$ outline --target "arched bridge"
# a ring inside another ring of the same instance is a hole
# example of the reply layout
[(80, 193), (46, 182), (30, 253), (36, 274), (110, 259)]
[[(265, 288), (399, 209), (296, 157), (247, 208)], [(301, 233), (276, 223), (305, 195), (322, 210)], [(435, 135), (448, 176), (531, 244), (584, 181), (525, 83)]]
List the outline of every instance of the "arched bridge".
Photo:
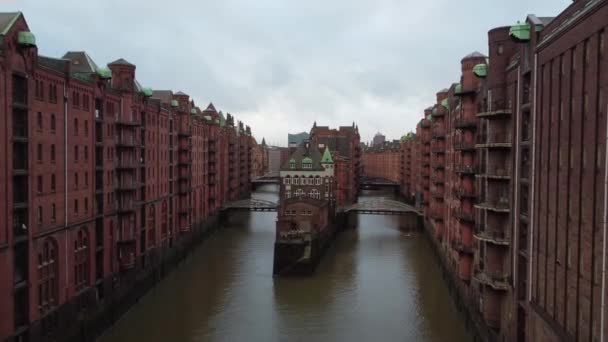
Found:
[(270, 184), (278, 184), (280, 181), (279, 173), (277, 172), (270, 172), (266, 174), (258, 177), (251, 180), (251, 182), (255, 187), (255, 185)]
[(381, 178), (368, 177), (364, 176), (359, 179), (359, 184), (361, 188), (385, 187), (399, 187), (399, 184), (393, 181), (387, 179)]
[(234, 201), (227, 204), (220, 209), (222, 210), (231, 210), (254, 211), (277, 211), (277, 203), (260, 199), (250, 198), (251, 199), (246, 199)]
[(343, 211), (347, 213), (352, 212), (368, 214), (391, 215), (396, 215), (413, 214), (420, 215), (420, 212), (410, 205), (394, 200), (383, 198), (364, 200), (342, 208)]

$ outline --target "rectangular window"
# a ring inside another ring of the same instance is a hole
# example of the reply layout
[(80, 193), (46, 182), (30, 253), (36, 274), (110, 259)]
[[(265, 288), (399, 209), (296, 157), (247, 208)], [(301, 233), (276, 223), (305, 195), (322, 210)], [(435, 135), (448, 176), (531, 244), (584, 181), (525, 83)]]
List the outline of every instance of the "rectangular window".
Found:
[(37, 147), (37, 160), (38, 162), (42, 162), (42, 144), (38, 144)]
[(55, 222), (56, 218), (56, 208), (55, 204), (52, 204), (51, 207), (51, 218), (52, 222)]
[(41, 206), (38, 206), (37, 211), (37, 222), (40, 226), (42, 224), (43, 218), (43, 210)]
[(77, 162), (78, 160), (78, 146), (74, 146), (74, 161)]
[(84, 212), (87, 213), (88, 213), (88, 198), (85, 197), (84, 202)]
[(78, 214), (78, 200), (76, 199), (74, 199), (74, 214)]
[(37, 178), (37, 192), (38, 194), (42, 194), (43, 190), (43, 176), (41, 175), (40, 174)]
[(39, 112), (37, 114), (37, 128), (38, 130), (42, 130), (43, 128), (43, 119), (42, 114), (43, 113)]
[(84, 146), (84, 160), (87, 161), (88, 161), (88, 146)]

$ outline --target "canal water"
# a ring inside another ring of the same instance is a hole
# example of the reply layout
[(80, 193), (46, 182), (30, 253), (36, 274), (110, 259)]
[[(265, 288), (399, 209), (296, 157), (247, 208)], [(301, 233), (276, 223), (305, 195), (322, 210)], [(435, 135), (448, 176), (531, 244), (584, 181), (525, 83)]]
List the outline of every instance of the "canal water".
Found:
[[(209, 238), (185, 261), (144, 298), (101, 338), (101, 342), (162, 341), (432, 341), (470, 341), (463, 324), (451, 299), (428, 242), (422, 232), (409, 232), (400, 216), (356, 215), (349, 220), (354, 227), (340, 234), (326, 253), (313, 276), (302, 278), (272, 278), (274, 232), (276, 213), (254, 212), (234, 212), (223, 228)], [(254, 197), (276, 201), (276, 188), (270, 184), (255, 192)], [(367, 198), (391, 196), (380, 191), (366, 191), (361, 196)]]

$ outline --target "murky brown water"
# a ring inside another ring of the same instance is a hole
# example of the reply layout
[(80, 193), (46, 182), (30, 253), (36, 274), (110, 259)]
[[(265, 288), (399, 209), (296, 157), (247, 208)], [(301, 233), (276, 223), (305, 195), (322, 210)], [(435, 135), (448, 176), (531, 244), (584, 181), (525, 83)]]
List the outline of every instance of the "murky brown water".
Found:
[[(342, 232), (324, 256), (314, 276), (307, 278), (272, 278), (272, 271), (275, 213), (234, 213), (225, 227), (202, 244), (197, 251), (148, 295), (102, 338), (101, 342), (120, 341), (374, 341), (466, 341), (470, 339), (448, 293), (427, 241), (420, 233), (407, 234), (398, 230), (404, 219), (397, 216), (359, 215), (353, 218), (357, 228)], [(256, 192), (255, 197), (275, 200), (273, 189), (271, 185)], [(363, 195), (367, 197), (382, 195), (374, 191)]]

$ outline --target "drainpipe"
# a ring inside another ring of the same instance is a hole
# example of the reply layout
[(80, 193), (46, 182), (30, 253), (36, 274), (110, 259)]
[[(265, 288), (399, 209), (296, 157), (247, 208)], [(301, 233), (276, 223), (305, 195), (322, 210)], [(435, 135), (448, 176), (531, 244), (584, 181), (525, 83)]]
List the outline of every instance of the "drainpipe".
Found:
[(68, 133), (67, 135), (68, 127), (68, 101), (67, 80), (63, 86), (64, 118), (64, 220), (65, 234), (64, 232), (65, 240), (65, 255), (66, 293), (67, 293), (69, 286), (69, 276), (68, 253), (69, 248), (68, 237), (69, 233), (67, 229), (68, 225)]
[(528, 276), (528, 301), (531, 302), (532, 292), (532, 280), (533, 258), (533, 245), (535, 206), (534, 208), (535, 200), (535, 165), (536, 161), (535, 157), (536, 117), (537, 85), (538, 84), (537, 77), (537, 72), (538, 54), (534, 53), (534, 63), (533, 67), (534, 73), (533, 95), (532, 118), (532, 145), (531, 143), (532, 151), (531, 189), (530, 218), (530, 230), (528, 246), (529, 265)]
[(513, 256), (512, 265), (514, 284), (517, 284), (518, 273), (514, 270), (519, 267), (517, 262), (518, 248), (519, 248), (518, 243), (519, 217), (519, 185), (516, 183), (519, 178), (519, 146), (520, 139), (519, 126), (520, 106), (521, 108), (520, 97), (522, 87), (521, 82), (521, 71), (518, 65), (517, 72), (517, 82), (516, 107), (514, 119), (515, 123), (515, 140), (512, 144), (515, 150), (514, 178), (515, 180), (513, 204), (514, 203), (513, 211), (516, 215), (513, 215), (514, 232), (513, 236), (516, 237), (513, 242), (514, 247), (512, 253)]
[[(602, 274), (601, 297), (601, 304), (600, 311), (601, 315), (600, 322), (600, 341), (604, 341), (605, 301), (606, 272), (606, 245), (607, 231), (608, 209), (608, 203), (607, 199), (608, 193), (608, 123), (607, 121), (606, 134), (606, 142), (607, 142), (605, 154), (605, 166), (604, 189), (604, 208), (603, 227), (603, 231), (602, 264)], [(608, 111), (608, 104), (607, 109)]]

